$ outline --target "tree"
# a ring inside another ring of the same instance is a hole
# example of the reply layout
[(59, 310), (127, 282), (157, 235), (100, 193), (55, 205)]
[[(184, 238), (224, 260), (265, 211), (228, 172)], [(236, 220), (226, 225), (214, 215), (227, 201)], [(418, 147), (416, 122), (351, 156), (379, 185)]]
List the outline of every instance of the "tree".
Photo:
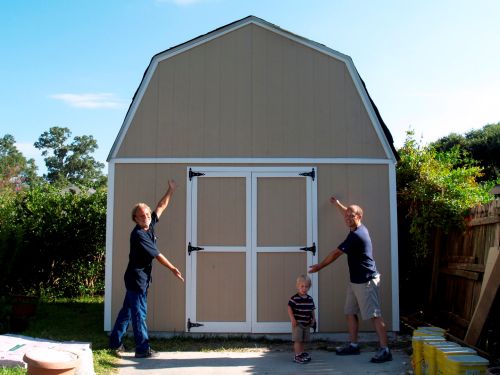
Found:
[(37, 180), (36, 171), (37, 168), (33, 159), (26, 159), (15, 145), (15, 140), (13, 136), (9, 134), (5, 134), (0, 140), (0, 192), (7, 188), (17, 190), (19, 190), (23, 186)]
[(106, 179), (102, 172), (104, 164), (96, 161), (91, 155), (98, 147), (96, 140), (91, 136), (75, 136), (71, 143), (67, 142), (71, 134), (70, 130), (65, 127), (52, 127), (48, 132), (44, 132), (35, 143), (34, 146), (42, 151), (48, 172), (44, 177), (50, 184), (63, 185), (72, 184), (95, 188), (105, 186)]
[(478, 180), (483, 181), (492, 181), (500, 179), (500, 121), (499, 123), (486, 125), (481, 129), (469, 131), (465, 136), (454, 133), (442, 138), (431, 144), (439, 152), (449, 151), (454, 147), (458, 146), (467, 151), (474, 160), (476, 160), (483, 169), (484, 175)]
[(426, 301), (430, 278), (422, 277), (432, 272), (430, 263), (432, 251), (431, 240), (436, 230), (446, 234), (451, 228), (463, 228), (465, 224), (465, 216), (470, 208), (488, 202), (494, 198), (487, 193), (491, 188), (491, 183), (481, 183), (477, 181), (482, 175), (482, 169), (468, 156), (467, 152), (456, 146), (447, 151), (438, 151), (432, 146), (422, 147), (414, 138), (413, 132), (408, 132), (404, 146), (398, 150), (400, 157), (397, 167), (397, 184), (399, 268), (402, 307), (413, 311), (422, 307)]
[(418, 257), (427, 255), (428, 241), (431, 230), (437, 228), (447, 231), (452, 228), (459, 227), (464, 224), (463, 218), (469, 209), (479, 204), (487, 203), (493, 198), (488, 194), (491, 184), (482, 184), (478, 181), (482, 174), (482, 169), (474, 160), (469, 157), (467, 152), (456, 146), (446, 151), (438, 151), (432, 146), (423, 147), (414, 140), (413, 133), (409, 132), (404, 145), (398, 152), (401, 159), (398, 163), (397, 170), (397, 180), (398, 206), (405, 210), (405, 216), (411, 220), (410, 231), (417, 241), (418, 251), (414, 254)]

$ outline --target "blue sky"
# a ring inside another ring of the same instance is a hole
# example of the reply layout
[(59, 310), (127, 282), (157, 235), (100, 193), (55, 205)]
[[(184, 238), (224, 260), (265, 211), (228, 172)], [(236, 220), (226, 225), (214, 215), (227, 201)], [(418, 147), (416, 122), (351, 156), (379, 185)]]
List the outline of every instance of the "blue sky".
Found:
[(0, 6), (0, 83), (0, 136), (12, 134), (24, 155), (35, 159), (41, 173), (45, 170), (43, 161), (33, 144), (43, 132), (54, 126), (68, 127), (75, 135), (93, 135), (97, 140), (99, 148), (94, 155), (99, 161), (104, 162), (117, 135), (131, 100), (153, 55), (164, 50), (249, 15), (254, 15), (289, 31), (320, 43), (351, 57), (394, 138), (396, 147), (402, 146), (407, 130), (411, 128), (425, 144), (453, 132), (463, 133), (500, 120), (500, 0), (425, 0), (415, 1), (383, 0), (329, 0), (319, 1), (289, 0), (285, 1), (259, 0), (3, 0)]

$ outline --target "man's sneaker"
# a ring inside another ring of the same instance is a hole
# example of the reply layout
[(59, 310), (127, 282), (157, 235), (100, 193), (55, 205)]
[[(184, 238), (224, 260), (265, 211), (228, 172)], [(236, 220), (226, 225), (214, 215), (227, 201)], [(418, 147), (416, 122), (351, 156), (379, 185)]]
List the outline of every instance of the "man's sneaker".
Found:
[(294, 356), (294, 362), (297, 363), (302, 364), (306, 364), (308, 361), (307, 360), (303, 358), (301, 354), (299, 354)]
[(356, 345), (348, 344), (342, 347), (336, 348), (336, 354), (339, 355), (358, 355), (360, 354), (360, 350), (359, 345)]
[(115, 355), (120, 356), (127, 351), (124, 345), (122, 343), (119, 347), (115, 348), (110, 348), (114, 353)]
[(306, 352), (302, 352), (299, 356), (301, 356), (306, 362), (310, 362), (312, 358), (311, 358), (310, 354)]
[(147, 358), (158, 357), (159, 355), (159, 353), (154, 350), (150, 348), (147, 348), (149, 349), (145, 352), (139, 352), (141, 353), (136, 352), (135, 354), (135, 358)]
[(381, 363), (389, 361), (392, 361), (392, 355), (390, 349), (386, 348), (380, 348), (373, 358), (372, 356), (371, 361), (373, 363)]

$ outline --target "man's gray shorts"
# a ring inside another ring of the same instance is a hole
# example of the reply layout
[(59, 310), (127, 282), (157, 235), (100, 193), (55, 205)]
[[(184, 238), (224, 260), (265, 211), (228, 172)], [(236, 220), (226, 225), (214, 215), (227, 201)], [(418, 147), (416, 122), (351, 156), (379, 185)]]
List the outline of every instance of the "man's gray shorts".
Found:
[(367, 320), (376, 317), (381, 317), (380, 301), (379, 296), (379, 291), (380, 275), (377, 275), (374, 279), (362, 284), (348, 283), (346, 299), (344, 309), (344, 314), (349, 315), (360, 314), (363, 320)]

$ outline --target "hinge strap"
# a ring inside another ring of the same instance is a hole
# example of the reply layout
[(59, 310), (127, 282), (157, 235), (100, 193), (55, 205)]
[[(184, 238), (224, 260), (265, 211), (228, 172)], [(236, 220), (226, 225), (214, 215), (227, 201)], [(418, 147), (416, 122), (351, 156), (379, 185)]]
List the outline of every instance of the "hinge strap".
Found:
[(202, 325), (204, 324), (196, 323), (192, 323), (189, 317), (187, 323), (187, 329), (189, 333), (192, 327), (193, 328), (204, 326)]
[(316, 169), (312, 168), (311, 172), (309, 172), (299, 173), (300, 176), (309, 177), (311, 177), (314, 182), (315, 178), (315, 170)]
[(200, 251), (205, 249), (201, 247), (196, 247), (191, 245), (191, 242), (189, 242), (188, 245), (188, 255), (191, 255), (191, 252), (196, 251)]
[(310, 247), (306, 247), (300, 248), (300, 250), (307, 251), (309, 251), (313, 253), (314, 256), (316, 253), (316, 246), (314, 242), (313, 241), (313, 245)]
[(189, 180), (191, 181), (193, 177), (204, 176), (205, 174), (206, 173), (198, 172), (193, 172), (191, 168), (189, 170)]

